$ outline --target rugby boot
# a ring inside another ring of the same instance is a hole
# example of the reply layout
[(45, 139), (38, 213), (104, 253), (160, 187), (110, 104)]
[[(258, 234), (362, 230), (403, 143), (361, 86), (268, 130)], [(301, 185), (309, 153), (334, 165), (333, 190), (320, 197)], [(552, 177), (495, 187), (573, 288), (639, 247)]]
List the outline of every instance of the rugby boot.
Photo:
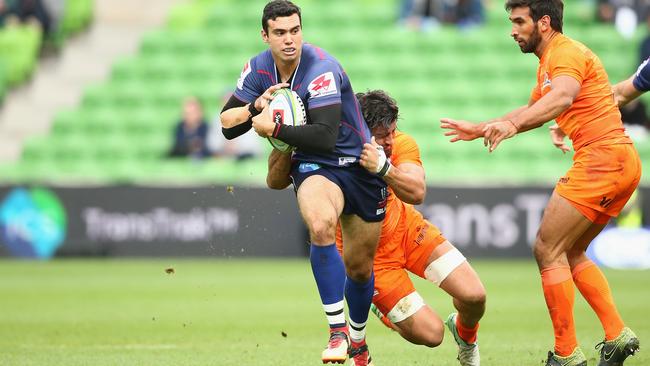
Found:
[(549, 351), (547, 360), (544, 366), (587, 366), (587, 362), (586, 358), (584, 354), (579, 347), (576, 347), (571, 355), (565, 357), (559, 356), (554, 353)]
[(368, 347), (364, 339), (363, 341), (359, 342), (360, 343), (354, 342), (351, 343), (349, 354), (351, 363), (349, 363), (353, 366), (373, 366), (372, 359), (369, 352)]
[(323, 364), (331, 363), (342, 364), (346, 361), (350, 344), (348, 329), (346, 325), (345, 327), (330, 329), (330, 336), (327, 347), (322, 351), (322, 360)]
[(457, 329), (456, 324), (457, 313), (450, 314), (445, 323), (450, 331), (454, 337), (454, 339), (458, 346), (458, 354), (457, 358), (459, 361), (461, 366), (480, 366), (480, 357), (478, 343), (469, 344), (462, 339), (459, 334)]
[(596, 348), (600, 350), (600, 361), (597, 366), (622, 366), (627, 357), (635, 354), (639, 349), (639, 341), (636, 335), (629, 328), (625, 327), (621, 332), (618, 337), (610, 341), (605, 340), (597, 345)]

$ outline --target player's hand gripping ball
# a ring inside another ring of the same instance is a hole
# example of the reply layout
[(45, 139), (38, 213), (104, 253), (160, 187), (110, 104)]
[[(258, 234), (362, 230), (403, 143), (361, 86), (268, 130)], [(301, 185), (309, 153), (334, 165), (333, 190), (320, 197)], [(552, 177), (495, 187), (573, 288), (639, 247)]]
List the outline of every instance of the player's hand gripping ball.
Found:
[[(268, 107), (273, 122), (291, 126), (300, 126), (306, 124), (306, 113), (304, 105), (301, 99), (296, 92), (286, 88), (277, 90), (273, 95), (273, 98)], [(282, 152), (286, 153), (295, 149), (295, 147), (291, 146), (284, 142), (272, 137), (268, 137), (270, 144), (276, 149)]]

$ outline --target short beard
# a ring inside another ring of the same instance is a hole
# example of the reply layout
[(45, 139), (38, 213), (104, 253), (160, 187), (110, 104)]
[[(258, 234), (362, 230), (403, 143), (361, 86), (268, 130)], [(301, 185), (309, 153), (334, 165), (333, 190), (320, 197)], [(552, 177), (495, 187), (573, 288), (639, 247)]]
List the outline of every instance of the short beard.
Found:
[(522, 47), (520, 47), (522, 53), (534, 53), (538, 47), (541, 42), (542, 39), (540, 33), (539, 33), (537, 24), (536, 23), (533, 31), (528, 42)]

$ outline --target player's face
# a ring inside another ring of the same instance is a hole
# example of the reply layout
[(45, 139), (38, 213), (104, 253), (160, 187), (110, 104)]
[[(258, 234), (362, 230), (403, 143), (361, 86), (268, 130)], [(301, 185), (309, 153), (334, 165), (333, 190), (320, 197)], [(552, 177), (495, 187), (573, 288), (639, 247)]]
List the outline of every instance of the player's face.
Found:
[(375, 141), (381, 146), (382, 146), (387, 157), (390, 157), (392, 153), (392, 148), (396, 129), (397, 125), (397, 121), (395, 121), (387, 128), (383, 126), (379, 126), (372, 129), (372, 134), (375, 138)]
[(299, 15), (294, 14), (288, 17), (279, 17), (274, 20), (268, 20), (268, 34), (262, 30), (262, 36), (265, 43), (269, 44), (274, 59), (286, 63), (291, 63), (297, 61), (300, 57), (303, 41)]
[(534, 22), (530, 14), (528, 7), (519, 7), (512, 9), (509, 19), (510, 18), (512, 25), (511, 35), (518, 44), (523, 53), (532, 53), (536, 51), (542, 40), (542, 38), (538, 28), (538, 24)]

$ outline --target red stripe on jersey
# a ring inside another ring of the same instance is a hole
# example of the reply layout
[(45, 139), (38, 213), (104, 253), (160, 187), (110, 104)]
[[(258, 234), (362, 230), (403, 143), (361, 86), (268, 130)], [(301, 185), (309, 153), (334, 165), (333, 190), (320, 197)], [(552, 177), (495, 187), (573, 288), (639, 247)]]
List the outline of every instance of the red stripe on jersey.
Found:
[(276, 81), (274, 80), (274, 76), (269, 72), (265, 70), (257, 70), (258, 75), (259, 74), (262, 74), (268, 76), (273, 84), (276, 84)]

